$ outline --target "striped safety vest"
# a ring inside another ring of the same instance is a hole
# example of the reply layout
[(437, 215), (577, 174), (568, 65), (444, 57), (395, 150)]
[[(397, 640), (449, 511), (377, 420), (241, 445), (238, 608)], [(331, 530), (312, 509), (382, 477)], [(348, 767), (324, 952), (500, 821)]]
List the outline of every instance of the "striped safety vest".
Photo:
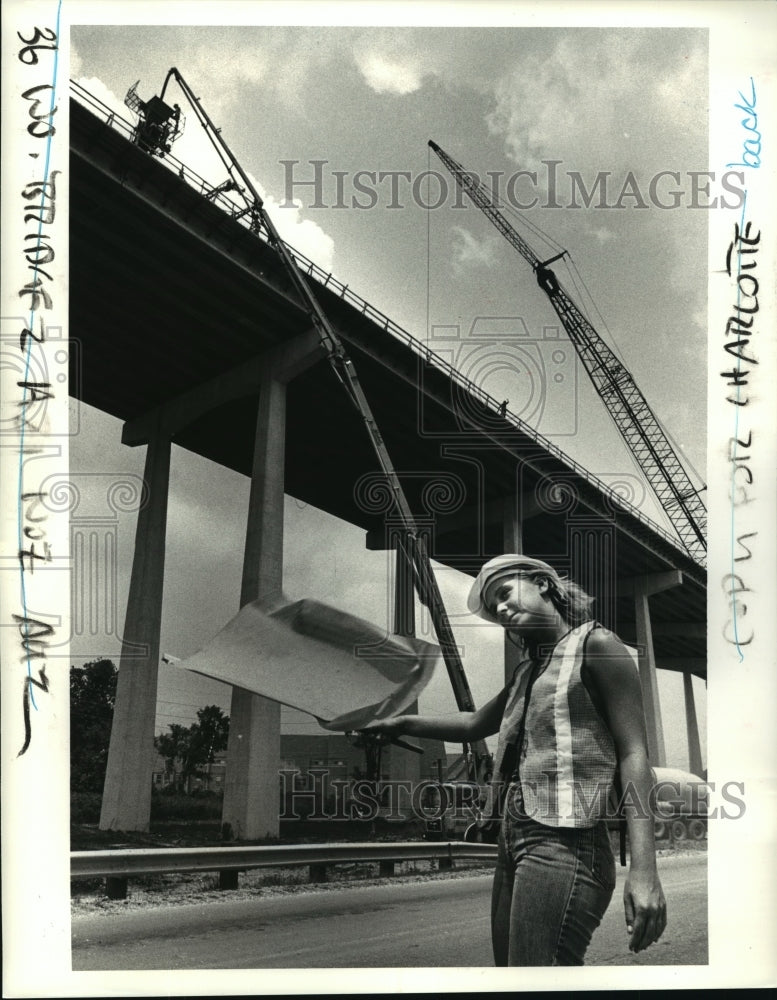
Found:
[(608, 813), (608, 799), (612, 791), (617, 761), (613, 736), (592, 702), (581, 676), (586, 638), (597, 624), (589, 621), (569, 631), (555, 646), (546, 665), (534, 679), (527, 708), (522, 747), (518, 747), (526, 693), (533, 666), (531, 660), (520, 664), (515, 673), (500, 729), (494, 765), (494, 780), (509, 781), (517, 768), (523, 795), (523, 810), (530, 818), (550, 827), (591, 827)]

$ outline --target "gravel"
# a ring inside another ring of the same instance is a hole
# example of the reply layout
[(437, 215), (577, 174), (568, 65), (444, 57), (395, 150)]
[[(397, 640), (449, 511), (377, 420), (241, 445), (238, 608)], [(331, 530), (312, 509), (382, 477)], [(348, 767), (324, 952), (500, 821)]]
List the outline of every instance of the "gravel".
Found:
[[(475, 862), (457, 861), (454, 868), (439, 870), (436, 861), (418, 860), (396, 863), (394, 876), (379, 876), (379, 863), (343, 863), (329, 866), (327, 882), (310, 882), (307, 865), (267, 869), (255, 869), (240, 873), (238, 890), (219, 890), (217, 873), (173, 874), (132, 878), (129, 882), (128, 897), (122, 901), (106, 898), (104, 879), (76, 880), (72, 882), (71, 914), (75, 917), (103, 912), (113, 913), (148, 907), (165, 907), (190, 904), (227, 902), (303, 893), (336, 891), (343, 888), (384, 885), (388, 882), (416, 882), (492, 875), (494, 866)], [(706, 842), (689, 843), (657, 848), (658, 859), (706, 849)]]
[(130, 879), (127, 900), (112, 900), (105, 897), (104, 879), (74, 880), (70, 912), (75, 917), (101, 912), (112, 913), (133, 909), (203, 903), (231, 902), (250, 899), (303, 893), (336, 891), (343, 888), (382, 885), (388, 882), (417, 882), (467, 877), (479, 875), (487, 876), (493, 872), (493, 865), (457, 863), (457, 868), (440, 871), (433, 860), (397, 862), (393, 876), (378, 876), (378, 863), (341, 864), (330, 866), (327, 882), (310, 882), (307, 865), (285, 868), (255, 869), (240, 873), (238, 890), (222, 890), (218, 889), (218, 873), (174, 874)]

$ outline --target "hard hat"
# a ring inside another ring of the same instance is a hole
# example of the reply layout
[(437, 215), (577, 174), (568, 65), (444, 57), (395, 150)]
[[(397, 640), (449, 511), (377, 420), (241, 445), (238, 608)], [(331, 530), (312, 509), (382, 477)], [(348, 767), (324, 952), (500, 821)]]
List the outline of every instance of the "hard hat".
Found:
[(545, 574), (556, 583), (561, 582), (557, 572), (548, 564), (540, 560), (517, 554), (505, 554), (495, 557), (484, 564), (474, 582), (468, 596), (467, 605), (469, 611), (487, 621), (497, 623), (498, 619), (485, 607), (484, 598), (486, 588), (499, 577), (506, 577), (525, 572)]

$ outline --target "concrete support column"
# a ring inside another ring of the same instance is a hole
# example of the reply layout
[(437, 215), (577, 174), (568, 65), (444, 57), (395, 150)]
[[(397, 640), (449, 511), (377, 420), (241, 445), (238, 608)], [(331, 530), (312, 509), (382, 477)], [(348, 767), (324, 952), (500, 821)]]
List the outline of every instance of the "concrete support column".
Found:
[(503, 504), (503, 552), (523, 554), (523, 536), (519, 505), (516, 494), (512, 493), (505, 498)]
[(693, 675), (684, 671), (683, 678), (686, 725), (689, 754), (689, 768), (690, 772), (701, 777), (703, 773), (703, 765), (698, 725), (693, 688)]
[[(395, 635), (415, 636), (415, 594), (413, 580), (412, 565), (404, 549), (397, 544), (395, 549), (394, 600), (394, 625), (393, 630)], [(393, 780), (411, 781), (414, 785), (420, 781), (421, 769), (421, 755), (393, 745), (390, 750), (390, 775)], [(402, 714), (418, 714), (418, 702), (415, 701)]]
[[(222, 824), (225, 839), (254, 840), (279, 835), (280, 705), (236, 686), (232, 693)], [(272, 375), (269, 365), (261, 380), (242, 578), (241, 605), (260, 599), (270, 605), (280, 599), (282, 587), (286, 384)]]
[(570, 558), (570, 577), (589, 594), (597, 598), (592, 616), (606, 628), (616, 631), (616, 582), (615, 577), (616, 555), (616, 534), (614, 525), (599, 518), (572, 515), (567, 522), (567, 545)]
[(404, 636), (415, 636), (415, 596), (412, 564), (405, 550), (400, 545), (396, 543), (395, 554), (394, 595), (394, 634)]
[(648, 751), (651, 763), (655, 766), (665, 766), (666, 760), (664, 740), (657, 681), (657, 670), (649, 608), (649, 596), (682, 584), (683, 578), (681, 571), (672, 570), (668, 572), (649, 574), (620, 581), (619, 590), (622, 595), (633, 596), (635, 603), (635, 618), (637, 643), (639, 647), (639, 670), (647, 731)]
[(156, 432), (147, 444), (144, 477), (149, 501), (139, 510), (121, 657), (100, 819), (100, 830), (145, 831), (149, 829), (153, 765), (155, 757), (154, 740), (162, 606), (166, 527), (171, 448), (170, 436)]
[[(522, 524), (516, 490), (516, 492), (505, 497), (503, 508), (503, 553), (523, 554), (523, 539)], [(521, 648), (508, 638), (506, 631), (503, 639), (504, 653), (504, 679), (506, 684), (510, 681), (517, 666), (523, 656)]]
[(651, 763), (655, 766), (666, 766), (665, 748), (654, 652), (647, 593), (636, 593), (635, 598), (635, 607), (637, 642), (640, 650), (639, 661), (639, 670), (647, 730), (648, 752)]

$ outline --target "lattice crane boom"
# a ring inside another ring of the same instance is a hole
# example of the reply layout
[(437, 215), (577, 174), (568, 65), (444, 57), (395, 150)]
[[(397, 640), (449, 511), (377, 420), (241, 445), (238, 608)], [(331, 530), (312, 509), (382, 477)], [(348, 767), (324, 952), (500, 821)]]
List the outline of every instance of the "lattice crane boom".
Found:
[[(428, 608), (447, 669), (458, 708), (463, 711), (475, 711), (474, 701), (431, 563), (424, 534), (420, 531), (354, 366), (341, 340), (332, 327), (307, 280), (280, 236), (265, 208), (261, 196), (196, 96), (177, 69), (173, 67), (168, 72), (160, 96), (163, 101), (169, 81), (175, 79), (205, 130), (231, 179), (233, 189), (240, 192), (246, 203), (253, 230), (263, 228), (272, 247), (276, 250), (318, 336), (324, 353), (363, 421), (379, 465), (387, 481), (404, 530), (404, 537), (400, 543), (411, 566), (414, 585), (421, 602)], [(491, 756), (484, 740), (470, 742), (476, 776), (481, 779), (490, 773)]]
[(433, 141), (428, 144), (450, 172), (460, 187), (534, 270), (538, 283), (546, 294), (576, 350), (597, 392), (604, 402), (624, 440), (634, 456), (687, 552), (700, 563), (706, 557), (706, 509), (697, 489), (691, 481), (680, 459), (651, 408), (632, 377), (566, 292), (549, 266), (566, 254), (565, 250), (544, 262), (501, 213), (487, 189)]

